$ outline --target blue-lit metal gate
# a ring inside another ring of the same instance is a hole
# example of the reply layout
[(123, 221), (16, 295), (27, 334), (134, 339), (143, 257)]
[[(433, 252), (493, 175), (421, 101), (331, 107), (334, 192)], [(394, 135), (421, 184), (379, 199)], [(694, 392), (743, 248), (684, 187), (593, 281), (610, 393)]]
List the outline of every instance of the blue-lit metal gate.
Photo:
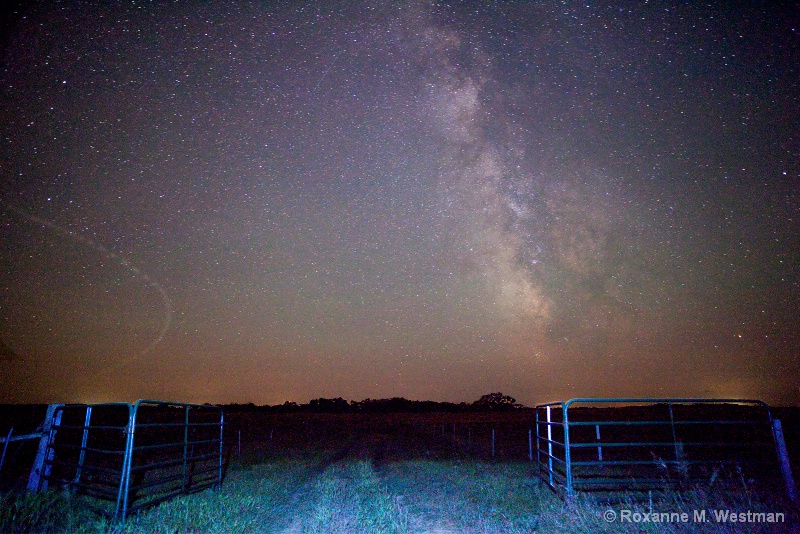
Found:
[(577, 398), (568, 401), (543, 404), (536, 406), (536, 454), (539, 478), (550, 487), (570, 498), (578, 491), (645, 490), (712, 478), (727, 466), (762, 478), (783, 479), (790, 499), (798, 500), (779, 421), (772, 418), (769, 406), (760, 401), (737, 399)]
[(224, 414), (220, 407), (139, 399), (135, 404), (122, 403), (63, 405), (50, 405), (37, 457), (30, 475), (28, 489), (34, 491), (45, 489), (49, 485), (69, 488), (74, 493), (94, 497), (96, 511), (121, 520), (135, 510), (158, 503), (178, 495), (191, 493), (221, 485), (224, 476), (223, 447)]

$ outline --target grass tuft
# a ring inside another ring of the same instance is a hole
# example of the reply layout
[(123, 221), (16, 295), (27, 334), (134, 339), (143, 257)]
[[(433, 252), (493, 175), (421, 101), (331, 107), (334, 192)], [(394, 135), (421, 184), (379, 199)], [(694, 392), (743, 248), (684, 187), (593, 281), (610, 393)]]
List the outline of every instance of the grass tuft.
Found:
[(12, 532), (18, 534), (34, 533), (43, 534), (66, 532), (77, 532), (90, 513), (81, 506), (75, 506), (69, 496), (58, 490), (51, 490), (37, 493), (19, 492), (12, 492), (0, 495), (0, 532)]

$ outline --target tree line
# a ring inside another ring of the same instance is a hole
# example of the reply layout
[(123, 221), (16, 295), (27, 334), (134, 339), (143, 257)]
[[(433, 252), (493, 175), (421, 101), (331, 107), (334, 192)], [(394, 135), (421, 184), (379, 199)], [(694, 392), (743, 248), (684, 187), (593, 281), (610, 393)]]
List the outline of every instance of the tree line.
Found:
[(252, 403), (227, 405), (234, 411), (256, 411), (270, 413), (424, 413), (451, 413), (511, 411), (526, 408), (521, 404), (517, 403), (515, 398), (499, 392), (485, 394), (472, 403), (461, 402), (459, 403), (409, 400), (401, 397), (395, 397), (387, 399), (366, 399), (359, 401), (346, 400), (340, 397), (334, 398), (321, 398), (313, 399), (305, 404), (288, 401), (282, 404), (258, 406)]

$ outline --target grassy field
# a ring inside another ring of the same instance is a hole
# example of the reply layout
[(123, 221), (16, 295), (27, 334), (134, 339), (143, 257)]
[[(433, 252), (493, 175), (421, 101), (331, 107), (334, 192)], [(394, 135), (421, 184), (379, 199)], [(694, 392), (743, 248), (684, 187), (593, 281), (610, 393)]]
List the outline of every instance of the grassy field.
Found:
[[(231, 459), (223, 488), (174, 499), (130, 517), (124, 524), (113, 524), (87, 511), (83, 500), (57, 491), (28, 496), (7, 492), (0, 504), (0, 529), (9, 532), (142, 533), (448, 533), (715, 532), (797, 532), (797, 513), (778, 495), (755, 494), (750, 481), (734, 471), (720, 475), (713, 483), (676, 492), (657, 492), (641, 501), (622, 494), (610, 502), (583, 495), (569, 505), (545, 486), (538, 484), (532, 464), (518, 454), (525, 446), (513, 447), (507, 442), (492, 459), (479, 423), (491, 425), (491, 421), (474, 422), (474, 431), (426, 416), (402, 420), (369, 418), (341, 420), (326, 417), (263, 420), (256, 425), (245, 416), (231, 423)], [(734, 523), (717, 519), (716, 510), (732, 510), (738, 513), (785, 513), (784, 523)], [(651, 512), (675, 514), (665, 522), (652, 522)], [(240, 453), (237, 427), (246, 429)], [(696, 521), (695, 511), (705, 510), (706, 522)], [(683, 522), (678, 514), (686, 513), (689, 519)]]

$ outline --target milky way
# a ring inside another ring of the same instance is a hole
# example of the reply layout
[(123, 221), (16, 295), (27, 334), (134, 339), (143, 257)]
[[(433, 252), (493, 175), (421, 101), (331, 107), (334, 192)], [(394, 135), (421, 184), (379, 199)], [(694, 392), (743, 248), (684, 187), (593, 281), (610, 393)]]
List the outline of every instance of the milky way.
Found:
[(2, 273), (0, 277), (0, 339), (13, 357), (0, 359), (4, 402), (161, 399), (271, 403), (320, 397), (470, 400), (500, 390), (525, 403), (575, 396), (737, 396), (792, 403), (798, 394), (800, 199), (798, 83), (800, 52), (797, 10), (746, 5), (735, 8), (569, 3), (505, 4), (365, 3), (350, 7), (325, 3), (91, 6), (54, 3), (37, 5), (7, 17), (2, 78)]

